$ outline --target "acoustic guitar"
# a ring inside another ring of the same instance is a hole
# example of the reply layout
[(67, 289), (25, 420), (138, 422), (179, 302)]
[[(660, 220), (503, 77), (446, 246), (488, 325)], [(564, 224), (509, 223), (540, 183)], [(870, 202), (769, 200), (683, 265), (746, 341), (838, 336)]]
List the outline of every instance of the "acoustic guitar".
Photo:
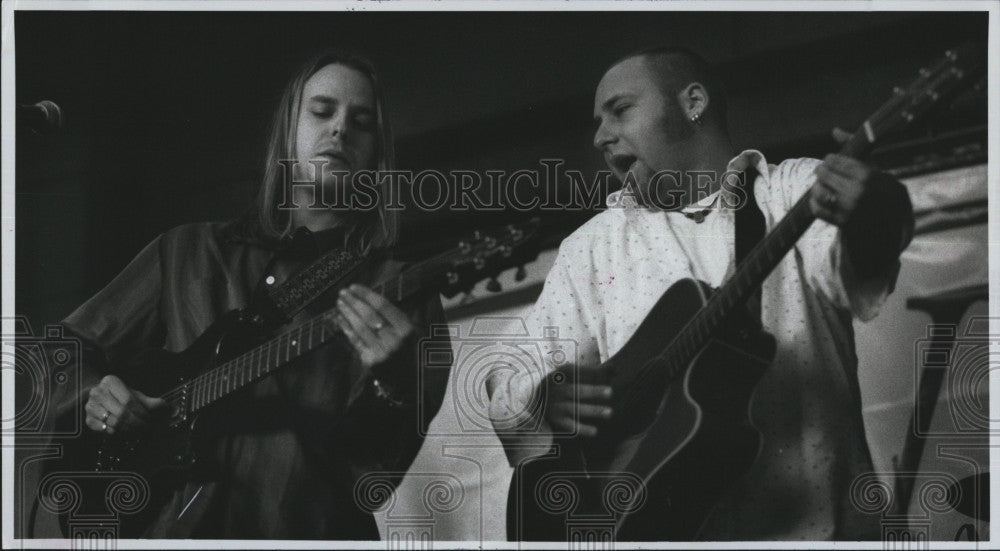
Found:
[[(557, 438), (549, 452), (521, 463), (515, 469), (508, 496), (508, 538), (519, 541), (533, 540), (607, 543), (615, 539), (673, 541), (695, 539), (713, 507), (752, 465), (761, 447), (761, 435), (751, 423), (749, 413), (753, 391), (775, 354), (775, 341), (747, 311), (744, 304), (815, 220), (807, 192), (777, 225), (747, 254), (732, 276), (718, 291), (692, 278), (679, 281), (668, 288), (623, 348), (600, 367), (612, 377), (614, 417), (595, 439)], [(906, 127), (972, 78), (981, 58), (973, 43), (948, 52), (905, 89), (897, 88), (892, 98), (867, 119), (840, 151), (853, 158), (863, 155), (882, 136)]]

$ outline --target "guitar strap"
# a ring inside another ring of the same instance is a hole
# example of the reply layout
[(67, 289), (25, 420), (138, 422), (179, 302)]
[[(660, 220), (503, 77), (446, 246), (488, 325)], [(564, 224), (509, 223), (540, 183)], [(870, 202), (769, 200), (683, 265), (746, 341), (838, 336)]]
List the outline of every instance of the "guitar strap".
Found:
[[(758, 242), (764, 237), (766, 229), (765, 218), (755, 199), (754, 190), (755, 181), (759, 171), (752, 167), (748, 167), (742, 174), (743, 185), (747, 198), (746, 203), (737, 208), (735, 216), (735, 261), (738, 266)], [(759, 320), (759, 307), (761, 300), (761, 290), (758, 286), (752, 300), (756, 303), (751, 305), (751, 310), (755, 312), (755, 317)]]
[[(358, 256), (341, 247), (334, 247), (307, 266), (292, 274), (281, 284), (276, 286), (264, 279), (259, 283), (256, 295), (257, 308), (264, 311), (274, 321), (284, 323), (291, 320), (300, 311), (365, 264), (369, 257)], [(313, 419), (298, 406), (298, 400), (283, 372), (274, 373), (273, 380), (279, 393), (282, 397), (287, 411), (294, 422), (291, 426), (303, 451), (324, 465), (333, 465), (333, 459), (328, 451), (316, 443), (316, 435), (312, 431), (316, 425)], [(334, 474), (326, 469), (318, 469), (327, 479), (327, 483), (336, 483)], [(277, 254), (269, 263), (264, 273), (269, 275), (278, 258)]]
[(292, 275), (281, 286), (265, 285), (264, 294), (269, 300), (272, 309), (285, 320), (290, 320), (297, 313), (322, 295), (344, 277), (363, 265), (366, 259), (341, 248), (337, 248), (328, 252), (308, 266)]

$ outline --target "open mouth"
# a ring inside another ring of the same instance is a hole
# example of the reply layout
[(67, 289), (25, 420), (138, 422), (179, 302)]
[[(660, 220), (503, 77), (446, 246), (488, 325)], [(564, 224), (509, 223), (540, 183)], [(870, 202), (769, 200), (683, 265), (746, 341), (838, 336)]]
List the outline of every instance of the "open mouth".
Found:
[(608, 163), (613, 169), (623, 175), (629, 172), (637, 159), (637, 156), (626, 154), (617, 154), (609, 156)]

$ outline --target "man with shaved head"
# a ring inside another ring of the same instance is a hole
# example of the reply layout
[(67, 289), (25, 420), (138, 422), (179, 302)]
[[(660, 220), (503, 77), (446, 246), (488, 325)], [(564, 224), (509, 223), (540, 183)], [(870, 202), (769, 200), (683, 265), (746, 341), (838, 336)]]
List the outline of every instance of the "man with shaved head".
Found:
[[(699, 538), (713, 540), (861, 540), (879, 537), (877, 519), (855, 509), (848, 492), (857, 475), (873, 470), (861, 413), (852, 319), (871, 320), (895, 285), (900, 253), (911, 239), (913, 219), (908, 194), (900, 183), (847, 156), (832, 154), (823, 159), (789, 159), (773, 164), (757, 150), (735, 150), (727, 130), (725, 94), (719, 79), (701, 58), (685, 50), (658, 48), (631, 54), (609, 67), (597, 87), (593, 115), (597, 126), (593, 143), (625, 188), (608, 196), (608, 207), (564, 240), (540, 297), (528, 317), (529, 327), (541, 336), (543, 327), (558, 327), (559, 338), (577, 341), (576, 366), (541, 365), (535, 374), (499, 369), (487, 384), (491, 397), (491, 417), (514, 465), (524, 457), (518, 445), (548, 434), (574, 434), (579, 440), (598, 436), (616, 414), (610, 405), (613, 391), (600, 366), (623, 347), (665, 291), (680, 279), (693, 278), (720, 288), (736, 266), (737, 218), (743, 208), (770, 231), (807, 192), (811, 210), (818, 218), (765, 280), (760, 289), (760, 308), (753, 311), (778, 344), (774, 359), (755, 389), (750, 417), (763, 436), (763, 447), (747, 473), (722, 498), (699, 531)], [(746, 174), (744, 186), (727, 186), (723, 174)]]

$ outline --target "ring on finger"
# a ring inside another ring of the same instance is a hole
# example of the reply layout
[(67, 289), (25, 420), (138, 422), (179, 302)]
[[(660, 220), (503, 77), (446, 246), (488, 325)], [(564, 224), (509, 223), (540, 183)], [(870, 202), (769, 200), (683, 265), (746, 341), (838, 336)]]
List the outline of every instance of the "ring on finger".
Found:
[(108, 426), (106, 423), (102, 423), (102, 431), (107, 432)]
[(375, 323), (375, 325), (371, 326), (372, 331), (376, 333), (377, 333), (385, 327), (385, 323), (381, 321)]
[(101, 419), (102, 423), (106, 423), (111, 414), (110, 411), (105, 411)]

